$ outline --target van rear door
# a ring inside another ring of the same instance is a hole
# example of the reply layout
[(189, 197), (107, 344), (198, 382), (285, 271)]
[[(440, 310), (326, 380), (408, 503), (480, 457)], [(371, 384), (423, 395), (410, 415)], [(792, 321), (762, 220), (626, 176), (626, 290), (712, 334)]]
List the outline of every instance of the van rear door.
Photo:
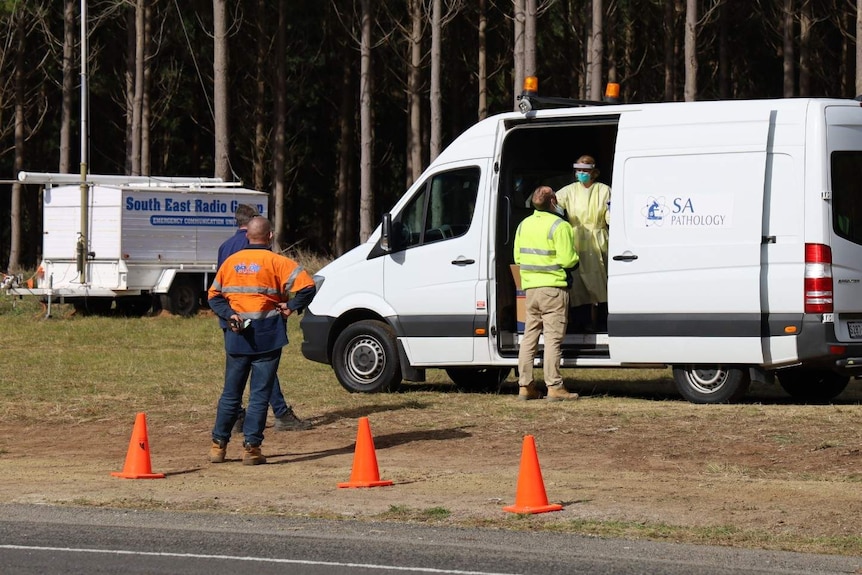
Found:
[(829, 178), (829, 185), (832, 197), (831, 206), (831, 237), (834, 323), (836, 340), (844, 342), (862, 342), (862, 107), (856, 106), (830, 106), (825, 109)]
[(609, 251), (609, 347), (611, 359), (620, 362), (651, 362), (696, 364), (761, 363), (761, 264), (762, 220), (767, 147), (771, 113), (768, 106), (737, 102), (659, 104), (621, 115), (614, 168)]

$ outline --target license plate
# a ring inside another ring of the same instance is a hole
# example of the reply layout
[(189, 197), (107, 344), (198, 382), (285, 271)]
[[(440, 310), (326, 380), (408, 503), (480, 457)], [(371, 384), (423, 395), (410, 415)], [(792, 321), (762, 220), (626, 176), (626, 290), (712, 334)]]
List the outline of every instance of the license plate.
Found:
[(848, 321), (847, 323), (850, 337), (855, 339), (862, 338), (862, 321)]

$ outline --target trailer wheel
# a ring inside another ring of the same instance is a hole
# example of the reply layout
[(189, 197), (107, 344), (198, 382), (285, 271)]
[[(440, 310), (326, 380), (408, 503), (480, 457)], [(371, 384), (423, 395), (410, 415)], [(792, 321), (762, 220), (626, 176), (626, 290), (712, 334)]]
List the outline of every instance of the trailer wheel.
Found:
[(393, 390), (401, 382), (401, 370), (395, 334), (391, 327), (382, 321), (364, 320), (348, 326), (336, 339), (333, 351), (333, 367), (339, 383), (350, 392), (364, 392), (369, 393)]
[(171, 286), (167, 294), (160, 295), (161, 308), (168, 311), (172, 314), (187, 317), (192, 315), (197, 311), (199, 303), (199, 291), (193, 281), (187, 278), (177, 277)]
[(693, 403), (703, 404), (718, 403), (732, 403), (741, 399), (746, 393), (751, 382), (747, 369), (718, 365), (684, 365), (673, 367), (673, 378), (678, 391), (687, 400)]
[(849, 377), (832, 371), (801, 368), (791, 368), (784, 370), (778, 371), (777, 375), (781, 386), (791, 397), (798, 400), (818, 403), (827, 402), (842, 393), (849, 383)]
[(460, 391), (465, 392), (499, 392), (500, 386), (506, 379), (511, 372), (511, 368), (496, 368), (489, 367), (485, 368), (450, 368), (446, 369), (446, 373)]

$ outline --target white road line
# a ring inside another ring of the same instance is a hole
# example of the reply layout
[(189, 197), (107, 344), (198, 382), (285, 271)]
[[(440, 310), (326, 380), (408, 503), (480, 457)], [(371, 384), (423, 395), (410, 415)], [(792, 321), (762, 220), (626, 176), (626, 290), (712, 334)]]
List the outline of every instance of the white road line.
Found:
[(512, 573), (504, 573), (477, 571), (452, 570), (431, 568), (352, 563), (287, 559), (198, 554), (180, 553), (146, 552), (122, 550), (52, 547), (9, 545), (0, 545), (0, 549), (68, 552), (116, 555), (124, 555), (208, 559), (221, 559), (269, 563), (331, 566), (376, 569), (383, 569), (397, 571), (459, 575), (519, 575)]

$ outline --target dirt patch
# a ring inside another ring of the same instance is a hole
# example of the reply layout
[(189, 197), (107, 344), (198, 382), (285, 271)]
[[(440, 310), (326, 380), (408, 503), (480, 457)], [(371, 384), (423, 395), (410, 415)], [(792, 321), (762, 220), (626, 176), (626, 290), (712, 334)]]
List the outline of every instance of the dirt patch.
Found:
[[(4, 479), (0, 486), (0, 502), (54, 503), (358, 517), (382, 516), (504, 526), (576, 523), (581, 531), (606, 533), (608, 521), (618, 525), (614, 534), (859, 554), (862, 544), (862, 384), (855, 381), (834, 405), (806, 406), (792, 404), (778, 392), (753, 390), (748, 403), (730, 406), (697, 406), (672, 398), (672, 389), (654, 389), (647, 395), (611, 385), (601, 396), (581, 380), (572, 380), (570, 386), (586, 395), (578, 403), (517, 402), (510, 386), (504, 394), (479, 396), (416, 388), (369, 402), (365, 396), (349, 396), (339, 409), (295, 407), (316, 426), (304, 432), (276, 432), (269, 427), (263, 446), (269, 464), (252, 468), (240, 464), (240, 440), (230, 443), (226, 464), (209, 464), (206, 459), (214, 409), (192, 409), (181, 418), (154, 413), (147, 416), (152, 470), (168, 475), (163, 480), (125, 480), (109, 475), (123, 469), (135, 417), (82, 423), (0, 423), (0, 456)], [(564, 510), (527, 519), (501, 511), (515, 501), (523, 437), (534, 436), (548, 500), (564, 504)], [(358, 417), (369, 417), (381, 479), (393, 479), (395, 486), (367, 489), (338, 489), (337, 484), (348, 480), (352, 469)]]

